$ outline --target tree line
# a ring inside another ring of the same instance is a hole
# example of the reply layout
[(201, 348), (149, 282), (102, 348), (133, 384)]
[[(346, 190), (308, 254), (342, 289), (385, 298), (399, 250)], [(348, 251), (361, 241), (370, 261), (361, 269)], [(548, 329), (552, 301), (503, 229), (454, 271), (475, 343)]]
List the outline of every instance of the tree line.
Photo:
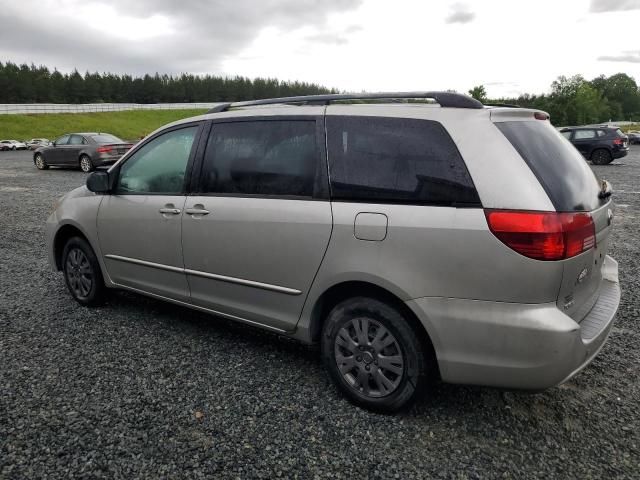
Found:
[(581, 125), (623, 120), (640, 121), (640, 91), (635, 80), (627, 74), (619, 73), (608, 77), (601, 75), (591, 80), (586, 80), (581, 74), (570, 77), (560, 76), (551, 84), (551, 93), (538, 95), (524, 94), (514, 98), (506, 98), (488, 99), (485, 87), (481, 85), (469, 90), (469, 94), (485, 103), (496, 103), (513, 104), (525, 107), (544, 110), (550, 114), (552, 123), (557, 126)]
[(177, 75), (155, 74), (138, 77), (108, 73), (87, 72), (83, 75), (76, 70), (70, 73), (62, 73), (55, 69), (51, 71), (46, 66), (18, 65), (11, 62), (0, 63), (0, 103), (162, 103), (230, 101), (314, 94), (337, 93), (337, 90), (329, 89), (317, 84), (297, 81), (290, 82), (269, 78), (224, 77), (220, 76), (183, 74)]

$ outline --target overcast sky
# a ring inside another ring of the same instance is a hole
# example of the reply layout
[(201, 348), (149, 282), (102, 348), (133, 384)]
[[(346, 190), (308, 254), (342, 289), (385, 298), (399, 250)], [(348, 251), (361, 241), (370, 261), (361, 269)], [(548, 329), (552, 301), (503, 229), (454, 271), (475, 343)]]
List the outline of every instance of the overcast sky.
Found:
[(452, 89), (465, 92), (474, 85), (484, 84), (492, 97), (545, 92), (558, 75), (583, 74), (586, 78), (625, 71), (640, 83), (640, 0), (467, 0), (318, 0), (0, 0), (0, 61), (43, 64), (66, 72), (73, 69), (137, 74), (187, 72), (270, 77), (314, 82), (348, 91), (382, 91)]

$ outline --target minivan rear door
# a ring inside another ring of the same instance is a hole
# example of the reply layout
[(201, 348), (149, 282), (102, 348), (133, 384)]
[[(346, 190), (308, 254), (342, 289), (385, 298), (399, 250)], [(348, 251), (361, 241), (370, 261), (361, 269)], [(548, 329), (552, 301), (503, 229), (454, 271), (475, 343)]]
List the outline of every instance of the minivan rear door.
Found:
[(267, 327), (277, 331), (290, 331), (295, 328), (308, 292), (324, 256), (332, 232), (332, 215), (328, 195), (328, 184), (324, 151), (324, 135), (321, 116), (311, 116), (223, 119), (214, 122), (206, 142), (199, 178), (194, 187), (195, 192), (187, 198), (182, 223), (182, 239), (185, 269), (190, 289), (191, 303), (234, 319)]
[(602, 277), (602, 268), (607, 252), (613, 214), (613, 204), (609, 198), (602, 194), (604, 189), (587, 163), (564, 137), (552, 127), (548, 121), (534, 120), (492, 118), (497, 127), (508, 139), (537, 177), (558, 212), (588, 212), (593, 220), (596, 240), (595, 246), (576, 256), (563, 260), (563, 278), (557, 301), (559, 307), (567, 314), (579, 322), (589, 311), (597, 299)]

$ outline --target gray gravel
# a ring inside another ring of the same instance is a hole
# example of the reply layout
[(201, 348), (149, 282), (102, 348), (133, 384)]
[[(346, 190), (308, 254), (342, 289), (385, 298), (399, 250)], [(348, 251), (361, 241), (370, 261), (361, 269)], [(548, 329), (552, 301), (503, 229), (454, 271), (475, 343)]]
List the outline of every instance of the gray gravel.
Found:
[(27, 152), (0, 152), (0, 478), (236, 478), (426, 478), (523, 478), (527, 477), (638, 478), (640, 471), (640, 383), (639, 271), (640, 149), (635, 146), (631, 156), (595, 170), (613, 183), (618, 206), (612, 252), (620, 263), (623, 298), (617, 322), (606, 347), (590, 367), (566, 385), (536, 394), (440, 384), (408, 413), (388, 417), (359, 410), (341, 398), (324, 374), (317, 350), (264, 332), (135, 295), (120, 292), (103, 308), (88, 310), (77, 305), (66, 292), (61, 275), (48, 271), (44, 247), (44, 223), (56, 197), (84, 182), (84, 173), (66, 170), (36, 171)]

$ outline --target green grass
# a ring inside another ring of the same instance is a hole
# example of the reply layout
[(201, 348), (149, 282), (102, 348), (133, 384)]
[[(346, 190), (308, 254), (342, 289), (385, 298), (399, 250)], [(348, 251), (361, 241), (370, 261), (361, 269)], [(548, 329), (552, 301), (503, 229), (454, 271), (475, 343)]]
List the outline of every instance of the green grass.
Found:
[(0, 139), (12, 139), (21, 140), (44, 137), (52, 140), (63, 134), (73, 132), (107, 132), (126, 140), (135, 140), (163, 125), (173, 121), (205, 113), (207, 110), (192, 109), (190, 110), (146, 110), (92, 113), (15, 115), (0, 115)]

